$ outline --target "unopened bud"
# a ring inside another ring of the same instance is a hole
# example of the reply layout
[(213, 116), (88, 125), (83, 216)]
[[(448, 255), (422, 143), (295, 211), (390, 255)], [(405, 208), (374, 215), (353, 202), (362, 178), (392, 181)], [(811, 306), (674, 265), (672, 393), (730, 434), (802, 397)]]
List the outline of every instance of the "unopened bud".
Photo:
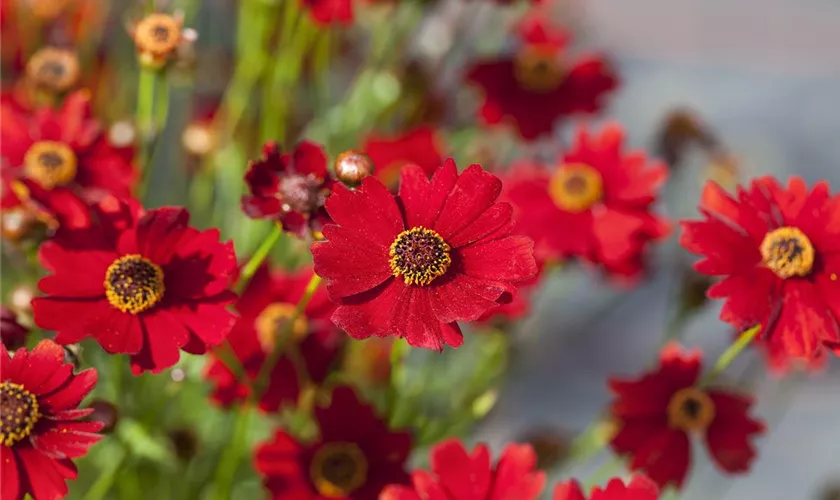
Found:
[(103, 423), (104, 425), (101, 431), (102, 433), (107, 434), (111, 433), (116, 426), (119, 420), (119, 412), (117, 407), (111, 402), (101, 399), (93, 399), (86, 407), (90, 409), (94, 409), (92, 413), (86, 417), (86, 420), (91, 421), (98, 421)]
[(358, 186), (364, 178), (373, 174), (375, 168), (373, 163), (369, 156), (363, 152), (352, 150), (348, 150), (338, 155), (334, 165), (336, 176), (341, 182), (350, 187)]
[(30, 83), (38, 90), (54, 94), (60, 94), (71, 90), (77, 83), (80, 75), (79, 60), (75, 51), (51, 47), (39, 49), (29, 60), (26, 67), (26, 75)]

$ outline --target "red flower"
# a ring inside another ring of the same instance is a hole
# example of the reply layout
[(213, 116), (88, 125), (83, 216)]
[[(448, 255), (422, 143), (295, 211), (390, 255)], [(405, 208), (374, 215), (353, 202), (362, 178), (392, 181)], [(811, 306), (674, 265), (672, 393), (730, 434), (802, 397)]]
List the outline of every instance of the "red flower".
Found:
[(562, 159), (559, 166), (550, 171), (524, 164), (515, 168), (507, 185), (506, 196), (518, 211), (517, 230), (535, 240), (535, 251), (539, 260), (560, 260), (576, 256), (601, 266), (612, 275), (633, 278), (642, 271), (644, 251), (649, 242), (663, 237), (669, 233), (669, 225), (652, 213), (652, 205), (656, 200), (657, 192), (667, 178), (667, 169), (663, 163), (649, 164), (642, 152), (622, 153), (624, 134), (620, 125), (610, 124), (593, 137), (586, 128), (579, 129), (574, 146)]
[(615, 453), (631, 455), (630, 469), (643, 471), (662, 487), (672, 483), (677, 487), (681, 486), (688, 472), (691, 455), (689, 433), (703, 436), (713, 460), (720, 468), (729, 473), (747, 472), (755, 454), (749, 438), (764, 431), (764, 425), (747, 414), (752, 404), (752, 398), (719, 389), (698, 386), (701, 366), (700, 352), (683, 353), (678, 345), (670, 344), (663, 349), (659, 368), (637, 379), (610, 379), (609, 386), (617, 396), (610, 409), (620, 428), (610, 443)]
[[(604, 490), (595, 486), (591, 492), (590, 500), (657, 500), (659, 493), (657, 485), (645, 475), (635, 475), (627, 486), (620, 478), (611, 479)], [(588, 500), (577, 481), (571, 480), (557, 485), (554, 491), (553, 500)]]
[[(128, 196), (138, 175), (130, 162), (133, 156), (132, 148), (116, 148), (110, 145), (98, 122), (91, 116), (89, 92), (79, 91), (68, 96), (59, 110), (47, 108), (28, 111), (5, 100), (0, 103), (0, 139), (3, 144), (2, 155), (4, 178), (30, 178), (46, 191), (62, 186), (68, 187), (88, 201), (96, 201), (105, 194), (111, 193), (121, 197)], [(4, 207), (10, 203), (4, 199)]]
[(492, 125), (511, 120), (525, 140), (533, 140), (544, 134), (550, 134), (558, 118), (579, 113), (596, 113), (602, 106), (602, 101), (606, 94), (618, 87), (618, 81), (607, 61), (601, 55), (591, 55), (573, 60), (567, 55), (568, 35), (549, 26), (540, 17), (528, 17), (519, 26), (519, 35), (521, 46), (515, 55), (478, 63), (469, 70), (466, 77), (468, 81), (481, 87), (485, 97), (480, 112), (483, 122)]
[(470, 455), (462, 444), (453, 438), (435, 445), (431, 452), (431, 463), (432, 473), (421, 470), (412, 473), (413, 486), (391, 485), (383, 491), (380, 500), (535, 500), (542, 491), (545, 481), (545, 473), (536, 469), (536, 455), (530, 445), (518, 444), (511, 444), (506, 447), (495, 467), (491, 464), (489, 451), (486, 445), (479, 444)]
[(323, 26), (328, 26), (333, 24), (348, 25), (352, 23), (353, 19), (353, 9), (352, 0), (301, 0), (302, 4), (307, 8), (310, 15), (317, 23)]
[(483, 324), (490, 324), (498, 321), (507, 322), (519, 319), (529, 314), (531, 307), (530, 301), (543, 270), (544, 266), (538, 268), (538, 272), (532, 278), (518, 283), (519, 288), (516, 293), (512, 293), (511, 300), (502, 304), (498, 304), (485, 312), (476, 322)]
[(387, 186), (396, 186), (398, 182), (401, 168), (407, 164), (415, 164), (420, 166), (430, 177), (443, 161), (440, 141), (434, 129), (428, 126), (422, 126), (396, 137), (369, 137), (364, 146), (364, 150), (369, 156), (376, 166), (375, 175)]
[(247, 216), (257, 219), (274, 219), (281, 223), (286, 231), (303, 236), (308, 235), (310, 230), (317, 232), (330, 220), (324, 208), (325, 199), (334, 183), (327, 170), (327, 158), (321, 146), (305, 141), (296, 146), (292, 153), (281, 154), (276, 142), (268, 142), (263, 149), (263, 156), (260, 160), (251, 162), (244, 178), (251, 193), (242, 197), (242, 208)]
[(332, 317), (335, 324), (358, 340), (374, 335), (405, 337), (410, 345), (441, 350), (445, 343), (457, 348), (464, 340), (456, 321), (474, 321), (498, 303), (509, 301), (518, 282), (528, 279), (536, 273), (531, 239), (511, 235), (511, 206), (497, 201), (502, 181), (475, 164), (459, 175), (454, 162), (449, 158), (430, 180), (419, 166), (409, 165), (403, 168), (398, 197), (393, 196), (379, 180), (368, 176), (357, 191), (338, 186), (327, 201), (327, 208), (335, 223), (324, 227), (325, 242), (317, 242), (312, 247), (316, 273), (327, 280), (327, 291), (339, 307)]
[[(311, 267), (292, 274), (280, 270), (270, 273), (267, 264), (259, 268), (238, 300), (236, 306), (240, 317), (227, 339), (249, 379), (243, 383), (237, 379), (231, 369), (218, 357), (207, 367), (207, 378), (214, 382), (215, 388), (211, 398), (225, 407), (246, 399), (269, 353), (273, 351), (277, 342), (282, 342), (281, 337), (312, 275)], [(328, 319), (335, 308), (324, 290), (320, 289), (315, 293), (299, 319), (294, 324), (292, 332), (309, 377), (318, 384), (323, 381), (337, 356), (341, 339), (340, 333)], [(288, 356), (283, 356), (277, 362), (270, 375), (266, 389), (259, 402), (260, 408), (266, 411), (278, 411), (283, 403), (296, 402), (301, 388), (294, 364)]]
[(18, 323), (16, 313), (4, 306), (0, 306), (0, 337), (4, 346), (9, 350), (13, 351), (25, 345), (29, 330), (28, 328)]
[(220, 344), (232, 328), (235, 316), (225, 308), (236, 298), (228, 288), (237, 264), (232, 243), (218, 243), (219, 230), (200, 231), (189, 226), (189, 213), (184, 208), (162, 208), (140, 213), (137, 205), (120, 204), (112, 206), (110, 201), (97, 206), (98, 225), (86, 231), (58, 233), (56, 239), (43, 243), (38, 254), (42, 263), (51, 274), (38, 283), (45, 296), (33, 300), (34, 321), (42, 328), (57, 331), (56, 342), (71, 345), (91, 335), (108, 353), (129, 353), (135, 374), (148, 370), (158, 372), (177, 363), (180, 349), (193, 354), (203, 354), (210, 347)]
[(4, 215), (11, 214), (17, 214), (21, 217), (31, 216), (45, 225), (50, 231), (54, 231), (62, 227), (68, 229), (78, 229), (90, 227), (91, 221), (88, 204), (74, 193), (71, 189), (64, 187), (57, 187), (50, 189), (45, 189), (33, 180), (24, 178), (16, 178), (8, 171), (3, 176), (2, 195), (0, 202)]
[(386, 423), (375, 414), (372, 407), (359, 401), (352, 388), (340, 387), (334, 390), (330, 407), (315, 409), (315, 417), (319, 425), (320, 438), (312, 444), (301, 444), (283, 431), (278, 431), (271, 442), (258, 446), (255, 457), (255, 469), (265, 476), (264, 483), (273, 499), (318, 500), (338, 499), (351, 500), (375, 500), (382, 489), (389, 484), (405, 484), (409, 479), (403, 467), (411, 448), (411, 437), (408, 433), (389, 430)]
[(760, 323), (762, 336), (773, 352), (784, 351), (789, 357), (810, 359), (821, 355), (824, 348), (840, 356), (840, 330), (837, 322), (840, 317), (840, 284), (837, 280), (840, 264), (840, 197), (829, 195), (829, 185), (822, 181), (809, 190), (801, 178), (793, 177), (784, 189), (775, 179), (764, 177), (752, 182), (749, 189), (738, 187), (737, 199), (730, 196), (716, 183), (707, 183), (699, 205), (704, 221), (683, 222), (683, 232), (680, 241), (685, 248), (704, 257), (695, 267), (701, 273), (725, 278), (707, 291), (709, 298), (726, 298), (720, 317), (742, 331)]
[(78, 420), (92, 413), (93, 409), (77, 409), (80, 402), (91, 390), (97, 382), (97, 373), (93, 368), (74, 375), (72, 364), (65, 363), (64, 350), (52, 341), (43, 340), (30, 353), (23, 347), (10, 356), (5, 345), (0, 344), (0, 371), (2, 378), (0, 385), (0, 404), (4, 417), (13, 414), (21, 416), (13, 422), (5, 418), (0, 425), (0, 439), (3, 445), (0, 452), (0, 495), (5, 500), (22, 500), (28, 493), (35, 500), (52, 500), (67, 495), (68, 491), (65, 481), (76, 477), (77, 469), (72, 460), (85, 455), (90, 447), (103, 437), (97, 433), (102, 427), (102, 422)]

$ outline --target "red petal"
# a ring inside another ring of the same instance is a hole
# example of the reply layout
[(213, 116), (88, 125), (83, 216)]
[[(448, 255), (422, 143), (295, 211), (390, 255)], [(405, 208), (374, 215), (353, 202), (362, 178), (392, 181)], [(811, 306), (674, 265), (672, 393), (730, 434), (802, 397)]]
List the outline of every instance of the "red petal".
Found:
[(18, 500), (23, 497), (25, 492), (21, 492), (21, 475), (23, 471), (19, 469), (18, 462), (12, 447), (3, 446), (0, 450), (1, 455), (0, 458), (0, 497), (12, 500)]
[(17, 373), (16, 381), (37, 395), (40, 387), (51, 378), (54, 373), (64, 364), (64, 360), (65, 354), (63, 348), (51, 340), (41, 340), (29, 353), (27, 362), (25, 368)]
[(390, 320), (397, 301), (406, 285), (401, 281), (394, 279), (386, 282), (373, 290), (351, 297), (345, 298), (333, 314), (331, 318), (335, 325), (344, 330), (352, 337), (358, 339), (362, 339), (374, 336), (400, 335), (390, 329)]
[(76, 408), (81, 401), (93, 388), (96, 385), (98, 377), (95, 369), (88, 369), (77, 374), (65, 385), (51, 395), (41, 398), (41, 402), (49, 408), (51, 413), (56, 413), (68, 409)]
[(52, 458), (77, 458), (85, 455), (92, 446), (105, 436), (85, 430), (89, 428), (98, 430), (103, 424), (96, 422), (69, 422), (60, 425), (50, 431), (38, 434), (32, 437), (32, 442), (36, 449)]
[[(790, 356), (809, 359), (814, 358), (821, 347), (822, 338), (831, 336), (837, 338), (838, 325), (835, 319), (827, 310), (826, 303), (819, 294), (816, 287), (809, 282), (802, 280), (785, 280), (782, 308), (776, 326), (772, 332), (767, 332), (767, 341), (771, 343), (781, 343)], [(828, 334), (823, 332), (833, 332)]]
[(391, 331), (398, 332), (400, 336), (406, 339), (411, 346), (438, 350), (442, 350), (444, 339), (442, 338), (441, 323), (435, 316), (432, 310), (429, 293), (421, 287), (405, 286), (391, 311), (390, 326)]
[(441, 485), (451, 494), (452, 498), (480, 499), (487, 498), (490, 491), (492, 478), (489, 449), (484, 444), (478, 444), (470, 456), (460, 442), (454, 439), (450, 439), (437, 444), (431, 451), (431, 463), (433, 472), (439, 477)]
[[(387, 487), (380, 493), (379, 500), (422, 500), (414, 490), (405, 486), (392, 485)], [(435, 497), (428, 497), (428, 500), (446, 500), (445, 498)]]
[(142, 348), (143, 342), (143, 336), (140, 324), (140, 320), (137, 316), (119, 311), (106, 301), (99, 301), (86, 310), (88, 319), (86, 324), (89, 334), (94, 337), (104, 350), (111, 354), (117, 354), (121, 353), (134, 354)]
[(389, 247), (396, 237), (404, 228), (402, 217), (393, 196), (382, 183), (373, 177), (366, 177), (359, 188), (355, 190), (351, 190), (341, 185), (337, 186), (326, 202), (326, 208), (335, 223), (349, 230), (359, 233), (371, 241)]
[(303, 141), (296, 146), (292, 154), (292, 169), (297, 173), (305, 175), (312, 174), (320, 179), (324, 179), (328, 177), (327, 168), (327, 157), (322, 146), (310, 141)]
[(228, 336), (236, 321), (236, 315), (224, 307), (231, 301), (221, 295), (216, 298), (211, 298), (201, 301), (186, 301), (172, 307), (171, 311), (175, 318), (186, 326), (188, 330), (199, 338), (208, 346), (215, 346), (219, 344)]
[(719, 317), (724, 321), (730, 323), (740, 330), (745, 330), (757, 324), (763, 324), (762, 328), (767, 329), (768, 323), (778, 312), (782, 299), (782, 281), (766, 268), (755, 268), (742, 271), (741, 275), (730, 276), (709, 288), (706, 295), (710, 298), (727, 298)]
[(501, 239), (483, 242), (458, 249), (453, 255), (455, 263), (460, 271), (472, 277), (501, 281), (524, 281), (536, 275), (537, 268), (533, 253), (533, 243), (531, 239), (523, 236), (510, 236)]
[(224, 243), (219, 243), (219, 232), (216, 228), (206, 231), (193, 233), (183, 238), (176, 248), (169, 263), (165, 266), (164, 273), (166, 285), (166, 293), (172, 296), (187, 298), (196, 298), (218, 294), (227, 289), (237, 266), (235, 253), (232, 242)]
[(710, 181), (705, 184), (700, 201), (700, 208), (731, 227), (736, 227), (744, 231), (752, 240), (756, 247), (760, 245), (769, 228), (766, 221), (750, 207), (735, 200), (722, 188), (716, 182)]
[(441, 283), (428, 287), (428, 291), (432, 310), (435, 316), (440, 322), (448, 323), (460, 320), (467, 321), (476, 320), (489, 309), (497, 305), (497, 299), (505, 292), (505, 288), (496, 282), (473, 278), (462, 273), (454, 276), (443, 278)]
[(508, 235), (514, 224), (512, 218), (513, 207), (507, 203), (495, 203), (474, 221), (446, 239), (446, 241), (452, 248), (456, 248), (468, 245), (491, 235), (495, 238)]
[(189, 212), (184, 208), (165, 207), (151, 210), (139, 219), (136, 228), (136, 240), (139, 253), (146, 257), (153, 262), (162, 265), (167, 264), (188, 227), (189, 219)]
[[(377, 432), (382, 432), (383, 422), (377, 417), (372, 406), (361, 402), (354, 389), (347, 386), (340, 386), (333, 391), (331, 401), (327, 408), (319, 407), (315, 409), (315, 415), (320, 427), (322, 442), (346, 442), (364, 444), (367, 440), (376, 438)], [(353, 426), (348, 426), (346, 422), (353, 422)]]
[(567, 481), (559, 483), (556, 486), (553, 493), (553, 500), (587, 500), (583, 492), (579, 483), (575, 480), (567, 480)]
[(33, 498), (39, 500), (61, 498), (67, 495), (68, 489), (63, 475), (56, 466), (56, 462), (33, 448), (27, 447), (17, 447), (15, 451), (20, 459), (26, 474)]
[(41, 279), (38, 285), (41, 291), (46, 294), (67, 297), (103, 297), (105, 293), (103, 282), (108, 268), (118, 256), (112, 251), (95, 251), (91, 250), (75, 251), (65, 248), (53, 241), (47, 241), (40, 246), (39, 253), (39, 259), (46, 268), (54, 274)]
[(735, 274), (760, 262), (761, 256), (757, 245), (741, 230), (728, 225), (714, 218), (699, 222), (681, 222), (683, 233), (680, 237), (680, 244), (690, 252), (702, 255), (704, 259), (695, 264), (695, 268), (702, 273), (712, 275), (722, 275)]
[(756, 457), (756, 452), (750, 442), (750, 438), (763, 432), (765, 428), (761, 422), (751, 419), (746, 413), (751, 403), (750, 399), (721, 391), (710, 391), (709, 394), (715, 404), (716, 413), (715, 419), (707, 430), (706, 435), (706, 442), (713, 460), (724, 470), (730, 472), (748, 472), (752, 460)]
[(414, 167), (409, 166), (403, 169), (402, 180), (400, 186), (400, 197), (406, 216), (406, 227), (415, 227), (420, 226), (432, 228), (437, 220), (441, 210), (450, 194), (458, 179), (457, 169), (454, 160), (449, 158), (435, 171), (430, 181), (426, 181), (424, 174)]
[(492, 174), (483, 170), (480, 165), (475, 164), (468, 167), (459, 177), (446, 200), (434, 225), (433, 229), (439, 233), (443, 239), (448, 241), (448, 238), (472, 223), (488, 210), (498, 197), (501, 191), (502, 183), (500, 179)]
[[(190, 333), (187, 329), (171, 311), (164, 310), (153, 310), (148, 314), (143, 315), (141, 321), (144, 332), (144, 347), (132, 360), (144, 368), (156, 373), (177, 363), (180, 357), (180, 350), (189, 340)], [(149, 363), (138, 362), (140, 359)]]
[(684, 432), (670, 429), (666, 427), (657, 436), (652, 438), (643, 448), (636, 450), (630, 465), (630, 470), (643, 470), (653, 480), (662, 487), (672, 482), (679, 489), (685, 479), (691, 462), (690, 443), (688, 435)]
[(324, 235), (327, 241), (314, 243), (311, 249), (314, 261), (315, 273), (328, 280), (327, 289), (331, 297), (338, 298), (357, 294), (374, 288), (393, 276), (389, 263), (389, 247), (375, 243), (360, 233), (349, 230), (339, 226), (329, 225), (324, 228)]
[(492, 494), (489, 500), (535, 500), (541, 492), (545, 483), (545, 473), (536, 469), (536, 454), (530, 445), (518, 444), (510, 444), (504, 450), (497, 464)]
[(106, 316), (110, 318), (111, 311), (117, 311), (105, 300), (59, 300), (48, 297), (39, 297), (32, 300), (33, 316), (35, 323), (40, 327), (47, 330), (54, 330), (58, 332), (55, 341), (60, 344), (65, 345), (78, 342), (90, 335), (90, 328), (100, 324)]

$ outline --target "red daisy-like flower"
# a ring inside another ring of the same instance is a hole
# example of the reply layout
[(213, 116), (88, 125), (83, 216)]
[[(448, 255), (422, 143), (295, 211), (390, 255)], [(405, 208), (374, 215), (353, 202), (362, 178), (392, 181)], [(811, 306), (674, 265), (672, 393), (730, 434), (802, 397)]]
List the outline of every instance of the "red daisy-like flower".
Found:
[(485, 95), (479, 115), (485, 124), (493, 125), (508, 121), (514, 124), (523, 138), (530, 141), (551, 133), (556, 122), (561, 117), (576, 114), (597, 112), (602, 106), (602, 102), (606, 95), (617, 88), (618, 80), (608, 62), (600, 55), (583, 56), (573, 60), (568, 54), (569, 35), (546, 24), (543, 16), (529, 16), (517, 27), (521, 45), (516, 54), (493, 60), (480, 62), (473, 66), (466, 75), (468, 81), (480, 87)]
[[(65, 363), (64, 350), (52, 341), (44, 339), (30, 352), (23, 347), (10, 356), (5, 345), (0, 344), (0, 402), (3, 418), (0, 422), (0, 494), (4, 500), (23, 500), (28, 493), (35, 500), (51, 500), (68, 495), (66, 479), (75, 479), (77, 472), (73, 459), (81, 457), (102, 437), (98, 432), (102, 427), (102, 422), (78, 420), (92, 413), (94, 409), (78, 409), (79, 404), (97, 383), (97, 373), (93, 368), (74, 375), (72, 364)], [(11, 414), (20, 417), (11, 420)]]
[(828, 184), (822, 181), (809, 190), (802, 178), (793, 177), (784, 189), (774, 178), (762, 177), (752, 182), (748, 189), (738, 186), (736, 199), (714, 183), (708, 183), (703, 191), (699, 209), (705, 220), (684, 222), (680, 242), (687, 250), (705, 257), (694, 266), (702, 274), (725, 277), (707, 291), (708, 297), (726, 299), (719, 317), (742, 331), (761, 324), (761, 335), (773, 352), (784, 351), (789, 357), (810, 359), (821, 355), (824, 348), (840, 356), (840, 281), (840, 197), (830, 195)]
[(344, 386), (334, 389), (329, 407), (314, 409), (320, 432), (320, 439), (310, 444), (300, 443), (283, 431), (278, 431), (273, 440), (258, 447), (255, 457), (255, 468), (264, 476), (264, 483), (273, 499), (318, 500), (338, 499), (349, 500), (376, 500), (381, 490), (388, 484), (406, 484), (410, 478), (403, 467), (411, 449), (411, 437), (409, 433), (389, 430), (386, 423), (376, 415), (372, 407), (359, 401), (353, 389)]
[(427, 126), (422, 126), (395, 137), (379, 137), (375, 136), (368, 138), (363, 148), (376, 166), (375, 174), (386, 186), (396, 186), (399, 180), (401, 168), (407, 164), (415, 164), (420, 166), (430, 177), (443, 162), (442, 149), (439, 138), (434, 128)]
[(506, 184), (506, 197), (518, 211), (517, 230), (534, 239), (538, 260), (561, 260), (571, 257), (579, 257), (600, 266), (610, 274), (631, 278), (642, 272), (644, 251), (649, 242), (666, 236), (670, 229), (668, 224), (651, 211), (658, 191), (667, 179), (667, 167), (660, 163), (649, 163), (642, 152), (622, 152), (624, 133), (620, 125), (610, 124), (594, 137), (585, 127), (578, 130), (574, 146), (552, 171), (526, 164), (517, 165)]
[(327, 241), (314, 243), (312, 249), (316, 273), (327, 280), (327, 289), (332, 299), (340, 305), (331, 320), (354, 338), (393, 336), (406, 338), (410, 345), (440, 350), (445, 343), (455, 348), (464, 341), (456, 321), (474, 321), (495, 305), (509, 301), (518, 283), (537, 274), (530, 238), (510, 235), (512, 209), (509, 204), (496, 201), (501, 189), (501, 180), (474, 164), (459, 175), (453, 160), (447, 159), (430, 180), (420, 166), (408, 165), (403, 168), (398, 197), (393, 196), (379, 180), (367, 176), (357, 191), (338, 186), (327, 201), (327, 209), (335, 223), (324, 227), (323, 233)]
[(251, 162), (244, 178), (251, 193), (242, 197), (242, 208), (247, 216), (257, 219), (270, 219), (278, 221), (286, 231), (305, 237), (311, 232), (318, 232), (330, 220), (324, 207), (325, 200), (335, 182), (330, 176), (327, 170), (327, 157), (322, 147), (312, 142), (304, 141), (296, 146), (292, 153), (282, 153), (276, 143), (270, 142), (263, 147), (263, 156), (260, 160)]
[(68, 229), (79, 229), (89, 227), (91, 223), (90, 211), (87, 203), (67, 187), (57, 187), (50, 189), (45, 189), (34, 180), (23, 178), (16, 178), (7, 171), (2, 176), (2, 196), (0, 196), (0, 207), (3, 211), (3, 218), (22, 219), (30, 217), (42, 223), (51, 231), (55, 231), (62, 227)]
[(13, 351), (24, 346), (29, 332), (28, 328), (18, 323), (16, 313), (4, 306), (0, 306), (0, 338), (4, 346), (9, 350)]
[(141, 213), (137, 204), (119, 204), (110, 199), (96, 207), (98, 224), (86, 231), (59, 233), (56, 238), (41, 245), (38, 257), (51, 274), (39, 281), (39, 288), (46, 296), (33, 299), (34, 322), (42, 328), (57, 331), (56, 342), (69, 345), (91, 336), (108, 352), (131, 354), (132, 368), (136, 374), (146, 370), (158, 372), (177, 363), (180, 349), (195, 354), (204, 354), (208, 348), (220, 344), (231, 330), (235, 317), (226, 307), (237, 298), (229, 289), (231, 279), (236, 270), (236, 260), (232, 243), (220, 243), (218, 229), (200, 231), (189, 226), (189, 213), (184, 208), (160, 208)]
[(752, 404), (752, 398), (720, 389), (698, 386), (701, 367), (701, 355), (699, 351), (683, 352), (677, 344), (670, 344), (662, 350), (659, 368), (636, 379), (610, 379), (609, 384), (616, 397), (611, 406), (612, 415), (618, 426), (618, 431), (611, 441), (611, 446), (616, 453), (631, 456), (630, 469), (643, 471), (661, 487), (671, 484), (681, 487), (691, 463), (690, 434), (702, 435), (714, 462), (723, 470), (730, 473), (747, 472), (756, 453), (749, 439), (764, 431), (764, 425), (747, 414)]
[(309, 13), (312, 19), (322, 26), (339, 25), (348, 25), (352, 23), (353, 19), (353, 9), (352, 0), (300, 0)]
[[(25, 178), (33, 181), (47, 192), (64, 185), (88, 201), (95, 201), (108, 193), (122, 197), (130, 195), (131, 188), (137, 178), (137, 173), (132, 164), (133, 148), (116, 148), (109, 143), (99, 123), (91, 116), (90, 95), (87, 91), (79, 91), (68, 95), (60, 109), (45, 108), (28, 111), (7, 101), (0, 102), (0, 140), (3, 144), (2, 155), (4, 178)], [(4, 200), (4, 207), (10, 203)]]
[(511, 444), (506, 447), (496, 465), (491, 464), (490, 452), (486, 445), (480, 443), (470, 454), (458, 440), (450, 439), (436, 445), (431, 451), (431, 473), (421, 470), (412, 472), (412, 486), (393, 485), (385, 489), (380, 496), (381, 500), (534, 500), (540, 495), (545, 483), (545, 473), (536, 468), (536, 455), (530, 445), (518, 444)]
[[(227, 406), (246, 399), (265, 361), (278, 342), (288, 342), (281, 338), (312, 275), (312, 268), (306, 268), (292, 274), (279, 270), (270, 273), (268, 265), (263, 265), (257, 271), (236, 303), (240, 318), (227, 338), (247, 377), (245, 381), (237, 379), (233, 371), (218, 357), (208, 367), (206, 375), (216, 385), (212, 397), (219, 404)], [(324, 380), (337, 356), (342, 336), (329, 319), (335, 308), (324, 289), (317, 290), (302, 314), (292, 326), (293, 339), (305, 364), (308, 376), (317, 384)], [(265, 411), (278, 411), (282, 404), (297, 401), (301, 388), (294, 364), (287, 355), (278, 359), (269, 377), (268, 384), (258, 404)]]
[[(650, 479), (643, 475), (635, 475), (629, 484), (625, 484), (620, 478), (614, 478), (609, 481), (605, 489), (593, 487), (589, 500), (657, 500), (659, 495), (658, 486)], [(553, 500), (588, 500), (577, 481), (569, 480), (557, 485), (553, 494)]]

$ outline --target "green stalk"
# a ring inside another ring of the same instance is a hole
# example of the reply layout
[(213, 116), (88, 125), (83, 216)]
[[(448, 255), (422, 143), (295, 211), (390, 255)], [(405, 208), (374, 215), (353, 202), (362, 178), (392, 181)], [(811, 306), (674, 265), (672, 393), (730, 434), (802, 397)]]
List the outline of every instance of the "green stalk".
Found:
[(701, 380), (701, 385), (707, 385), (713, 382), (731, 363), (757, 336), (761, 329), (761, 325), (759, 324), (742, 333), (737, 340), (730, 345), (720, 356), (715, 363), (712, 370)]
[(139, 188), (139, 196), (141, 197), (145, 194), (151, 174), (151, 156), (154, 143), (155, 109), (155, 91), (157, 75), (157, 71), (148, 67), (140, 66), (139, 73), (136, 116), (136, 121), (140, 136), (140, 157), (139, 162), (141, 170), (141, 180)]
[(283, 233), (282, 227), (279, 224), (275, 223), (271, 233), (265, 238), (256, 251), (242, 269), (237, 285), (239, 289), (243, 289), (253, 276), (257, 270), (267, 257), (273, 247), (281, 237)]
[(130, 455), (127, 448), (122, 453), (119, 459), (112, 461), (110, 466), (105, 469), (84, 495), (83, 500), (100, 500), (104, 498), (106, 494), (110, 491), (119, 473), (123, 466), (127, 461)]
[(251, 411), (250, 406), (246, 404), (240, 406), (234, 422), (233, 433), (225, 449), (216, 469), (215, 480), (212, 498), (216, 500), (229, 500), (231, 497), (232, 488), (235, 477), (245, 445)]

